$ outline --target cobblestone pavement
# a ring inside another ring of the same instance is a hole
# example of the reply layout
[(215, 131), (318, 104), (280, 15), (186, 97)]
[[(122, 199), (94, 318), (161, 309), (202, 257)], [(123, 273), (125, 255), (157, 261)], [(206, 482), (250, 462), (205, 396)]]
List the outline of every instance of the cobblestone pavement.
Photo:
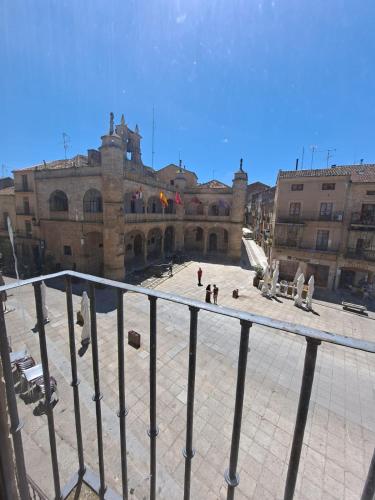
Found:
[[(329, 345), (323, 345), (319, 348), (309, 416), (305, 435), (295, 499), (337, 499), (353, 500), (359, 498), (375, 443), (375, 358), (369, 354)], [(240, 481), (235, 499), (282, 499), (299, 393), (306, 341), (289, 334), (254, 325), (251, 329), (239, 464)], [(240, 327), (238, 320), (200, 311), (198, 323), (198, 344), (194, 434), (195, 455), (192, 467), (192, 500), (225, 498), (223, 474), (228, 465), (233, 416)], [(157, 441), (157, 499), (182, 499), (184, 466), (182, 452), (185, 436), (188, 353), (189, 313), (185, 307), (158, 300), (157, 416), (160, 432)], [(251, 285), (253, 273), (238, 267), (204, 263), (203, 282), (219, 285), (219, 306), (224, 305), (359, 338), (374, 340), (374, 314), (364, 317), (343, 310), (336, 304), (321, 301), (314, 304), (314, 314), (298, 310), (289, 299), (267, 300)], [(126, 331), (133, 329), (142, 334), (142, 347), (137, 351), (126, 345), (126, 395), (128, 408), (127, 427), (130, 498), (148, 498), (149, 439), (146, 432), (148, 427), (149, 301), (139, 294), (127, 293), (124, 297)], [(54, 412), (62, 485), (78, 469), (77, 462), (65, 295), (56, 288), (47, 287), (47, 300), (51, 321), (46, 327), (50, 372), (57, 379), (60, 398)], [(114, 298), (106, 289), (97, 292), (99, 347), (106, 478), (110, 486), (120, 492), (121, 482), (118, 419), (116, 312), (111, 306)], [(26, 404), (19, 395), (18, 407), (25, 424), (22, 432), (28, 473), (51, 497), (53, 489), (46, 417), (36, 415), (38, 402)], [(25, 346), (39, 363), (38, 334), (31, 332), (35, 319), (32, 287), (13, 291), (7, 303), (16, 309), (5, 316), (14, 351)], [(91, 469), (98, 471), (91, 352), (90, 348), (78, 362), (85, 459)], [(157, 289), (204, 300), (205, 287), (197, 287), (196, 273), (199, 263), (192, 263), (168, 280), (164, 280)], [(239, 287), (240, 299), (233, 299), (231, 291)], [(80, 296), (74, 295), (74, 310), (78, 311)], [(77, 350), (80, 345), (80, 327), (76, 326)]]

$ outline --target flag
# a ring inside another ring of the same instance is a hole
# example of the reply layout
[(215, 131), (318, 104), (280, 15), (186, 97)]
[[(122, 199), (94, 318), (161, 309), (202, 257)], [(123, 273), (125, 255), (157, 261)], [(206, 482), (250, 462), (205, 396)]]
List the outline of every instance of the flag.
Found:
[(166, 207), (168, 206), (168, 202), (167, 198), (163, 192), (160, 192), (160, 200), (163, 206)]
[(179, 192), (176, 192), (175, 197), (175, 203), (178, 205), (182, 205), (182, 202)]

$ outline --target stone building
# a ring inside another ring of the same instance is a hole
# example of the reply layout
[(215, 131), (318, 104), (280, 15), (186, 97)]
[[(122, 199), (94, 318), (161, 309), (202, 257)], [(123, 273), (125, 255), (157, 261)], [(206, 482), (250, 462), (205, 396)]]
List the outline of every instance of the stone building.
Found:
[(300, 264), (306, 279), (313, 273), (316, 285), (329, 288), (359, 287), (365, 284), (373, 284), (375, 268), (375, 164), (361, 165), (335, 166), (331, 168), (318, 170), (280, 171), (278, 175), (275, 199), (275, 206), (273, 222), (273, 243), (271, 259), (280, 260), (280, 277), (292, 280)]
[(253, 233), (253, 238), (263, 249), (267, 257), (270, 257), (273, 230), (272, 225), (273, 218), (274, 202), (276, 187), (270, 187), (252, 194), (250, 205), (248, 204), (247, 208), (251, 215), (251, 226)]
[(235, 172), (232, 187), (215, 180), (200, 185), (195, 173), (172, 163), (157, 171), (143, 164), (141, 154), (141, 136), (137, 125), (132, 131), (122, 117), (119, 125), (115, 125), (111, 113), (109, 132), (101, 137), (101, 146), (97, 149), (89, 149), (86, 155), (78, 155), (72, 159), (54, 161), (14, 171), (15, 184), (14, 195), (16, 210), (15, 218), (17, 253), (30, 275), (45, 270), (68, 268), (122, 280), (126, 270), (142, 266), (176, 252), (195, 253), (204, 256), (219, 254), (235, 261), (240, 259), (242, 229), (246, 201), (247, 175), (242, 168)]

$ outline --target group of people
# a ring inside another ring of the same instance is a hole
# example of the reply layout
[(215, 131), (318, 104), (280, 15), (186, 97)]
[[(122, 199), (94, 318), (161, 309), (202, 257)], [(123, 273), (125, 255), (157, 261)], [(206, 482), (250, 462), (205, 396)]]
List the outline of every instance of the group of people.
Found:
[[(205, 301), (207, 303), (211, 303), (211, 294), (213, 297), (213, 304), (217, 304), (219, 289), (216, 285), (217, 284), (214, 284), (212, 290), (211, 288), (211, 284), (208, 284), (206, 288), (206, 292)], [(198, 280), (198, 286), (203, 286), (202, 281), (201, 283), (202, 277), (203, 272), (200, 266), (197, 272)]]

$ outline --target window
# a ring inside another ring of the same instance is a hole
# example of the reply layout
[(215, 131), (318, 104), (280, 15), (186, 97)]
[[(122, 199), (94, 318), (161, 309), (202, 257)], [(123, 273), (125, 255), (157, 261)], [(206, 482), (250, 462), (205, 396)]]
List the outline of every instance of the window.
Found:
[(24, 198), (23, 200), (24, 214), (30, 214), (29, 198), (28, 200), (28, 198)]
[(322, 186), (322, 190), (335, 190), (335, 183), (323, 183)]
[(170, 185), (174, 186), (174, 180), (170, 180)]
[(83, 200), (83, 209), (85, 213), (101, 213), (102, 211), (102, 199), (101, 194), (98, 190), (94, 189), (89, 189), (85, 194)]
[(317, 233), (316, 246), (316, 250), (327, 250), (328, 248), (329, 235), (329, 231), (327, 230), (318, 230)]
[(375, 191), (366, 191), (366, 195), (375, 195)]
[(304, 184), (292, 184), (291, 186), (291, 190), (294, 191), (303, 191)]
[(57, 190), (52, 193), (50, 197), (50, 210), (53, 211), (68, 211), (68, 200), (66, 195), (64, 192)]
[(26, 236), (27, 238), (31, 238), (32, 236), (32, 229), (31, 222), (29, 221), (25, 221), (25, 228)]
[(9, 216), (8, 212), (3, 212), (3, 221), (4, 229), (8, 230), (8, 214)]
[(299, 202), (294, 202), (290, 203), (289, 211), (289, 215), (294, 216), (298, 216), (300, 215), (301, 207), (301, 203)]
[(196, 241), (202, 241), (203, 239), (203, 229), (199, 227), (198, 227), (196, 231)]
[(332, 215), (333, 205), (333, 203), (330, 203), (324, 202), (320, 204), (320, 217), (318, 217), (322, 220), (330, 220)]
[(72, 254), (71, 246), (65, 245), (64, 246), (64, 255), (71, 256)]
[(26, 192), (28, 191), (28, 180), (27, 175), (22, 175), (22, 190)]

